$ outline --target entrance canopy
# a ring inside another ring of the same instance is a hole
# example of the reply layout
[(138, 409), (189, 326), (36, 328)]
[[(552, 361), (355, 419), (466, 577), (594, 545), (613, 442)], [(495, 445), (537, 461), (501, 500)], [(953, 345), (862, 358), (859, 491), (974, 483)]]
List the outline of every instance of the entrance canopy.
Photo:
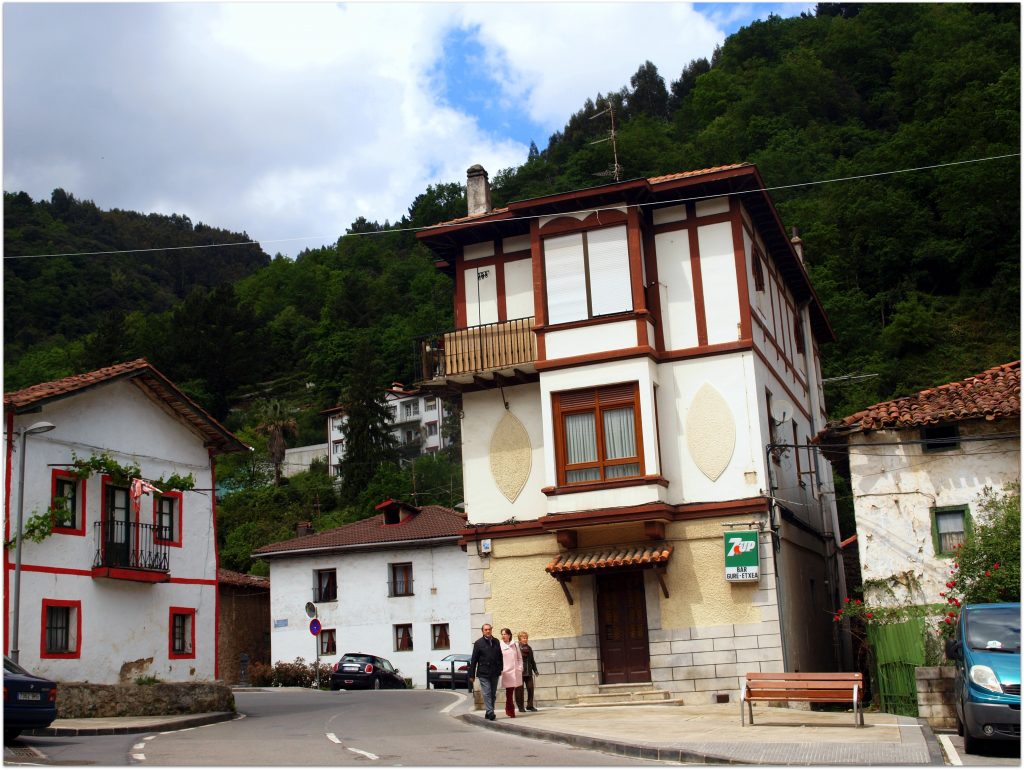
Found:
[(616, 547), (605, 547), (589, 550), (568, 552), (561, 554), (545, 568), (547, 572), (557, 578), (562, 578), (620, 569), (646, 569), (666, 566), (675, 546), (663, 544)]

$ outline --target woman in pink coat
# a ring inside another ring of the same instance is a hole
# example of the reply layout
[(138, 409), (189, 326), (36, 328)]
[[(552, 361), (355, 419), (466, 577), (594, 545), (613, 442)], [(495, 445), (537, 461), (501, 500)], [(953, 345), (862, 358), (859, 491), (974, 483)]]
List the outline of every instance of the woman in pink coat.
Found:
[(506, 715), (515, 718), (514, 692), (516, 688), (523, 685), (523, 663), (521, 653), (518, 645), (512, 641), (512, 631), (508, 628), (502, 628), (501, 633), (502, 639), (500, 643), (503, 659), (503, 667), (499, 685), (506, 688)]

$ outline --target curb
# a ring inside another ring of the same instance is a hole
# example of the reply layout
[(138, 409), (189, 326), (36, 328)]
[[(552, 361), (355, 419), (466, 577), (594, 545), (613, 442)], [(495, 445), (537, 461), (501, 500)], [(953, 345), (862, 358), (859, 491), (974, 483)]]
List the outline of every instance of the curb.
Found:
[(132, 725), (105, 727), (51, 727), (21, 731), (23, 735), (61, 737), (137, 734), (147, 732), (175, 730), (196, 727), (231, 720), (237, 718), (239, 714), (232, 712), (220, 712), (191, 718), (169, 721), (161, 723), (152, 723), (145, 725)]
[(945, 766), (945, 757), (941, 746), (931, 726), (925, 718), (919, 717), (916, 719), (920, 725), (925, 741), (929, 756), (929, 765)]
[(717, 764), (750, 764), (744, 761), (677, 748), (656, 747), (640, 744), (633, 744), (535, 728), (526, 725), (510, 724), (508, 720), (500, 720), (490, 721), (469, 712), (456, 716), (469, 724), (489, 729), (514, 734), (533, 739), (544, 740), (631, 758), (686, 763)]

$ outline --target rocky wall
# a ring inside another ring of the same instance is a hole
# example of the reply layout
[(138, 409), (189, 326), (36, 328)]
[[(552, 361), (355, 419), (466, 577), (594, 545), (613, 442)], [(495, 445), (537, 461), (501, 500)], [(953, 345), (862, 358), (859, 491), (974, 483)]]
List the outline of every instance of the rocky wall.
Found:
[(147, 685), (128, 684), (110, 685), (69, 682), (59, 682), (58, 687), (57, 707), (59, 719), (185, 714), (217, 712), (233, 712), (235, 708), (234, 698), (230, 687), (220, 682), (182, 683), (158, 683)]

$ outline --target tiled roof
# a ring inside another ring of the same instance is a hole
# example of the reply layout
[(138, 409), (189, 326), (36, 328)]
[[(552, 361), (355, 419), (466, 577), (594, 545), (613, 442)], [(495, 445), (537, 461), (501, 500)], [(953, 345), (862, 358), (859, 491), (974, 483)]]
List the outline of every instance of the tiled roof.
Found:
[(218, 568), (217, 573), (218, 584), (242, 587), (258, 588), (270, 590), (270, 578), (246, 574), (222, 568)]
[(286, 554), (299, 551), (329, 549), (338, 547), (398, 544), (408, 541), (443, 538), (457, 538), (466, 525), (466, 515), (445, 507), (429, 505), (419, 508), (417, 514), (409, 516), (398, 524), (385, 524), (385, 513), (320, 533), (298, 537), (264, 546), (253, 553), (265, 556)]
[(737, 163), (684, 172), (648, 178), (648, 182), (652, 185), (696, 176), (724, 171), (732, 170), (749, 166), (749, 163)]
[(859, 431), (907, 428), (931, 424), (976, 419), (990, 420), (1020, 416), (1020, 360), (989, 369), (975, 376), (922, 391), (912, 395), (873, 405), (830, 425), (819, 437), (829, 434), (844, 434)]
[(114, 365), (90, 372), (32, 386), (16, 391), (4, 394), (4, 410), (19, 413), (29, 411), (40, 405), (118, 380), (128, 379), (150, 398), (164, 404), (205, 439), (206, 444), (219, 453), (245, 450), (249, 448), (195, 402), (179, 390), (175, 385), (144, 358)]
[(675, 547), (664, 544), (650, 545), (630, 546), (619, 548), (608, 547), (599, 549), (561, 554), (546, 567), (546, 571), (554, 576), (588, 574), (613, 568), (628, 567), (646, 567), (666, 564)]

